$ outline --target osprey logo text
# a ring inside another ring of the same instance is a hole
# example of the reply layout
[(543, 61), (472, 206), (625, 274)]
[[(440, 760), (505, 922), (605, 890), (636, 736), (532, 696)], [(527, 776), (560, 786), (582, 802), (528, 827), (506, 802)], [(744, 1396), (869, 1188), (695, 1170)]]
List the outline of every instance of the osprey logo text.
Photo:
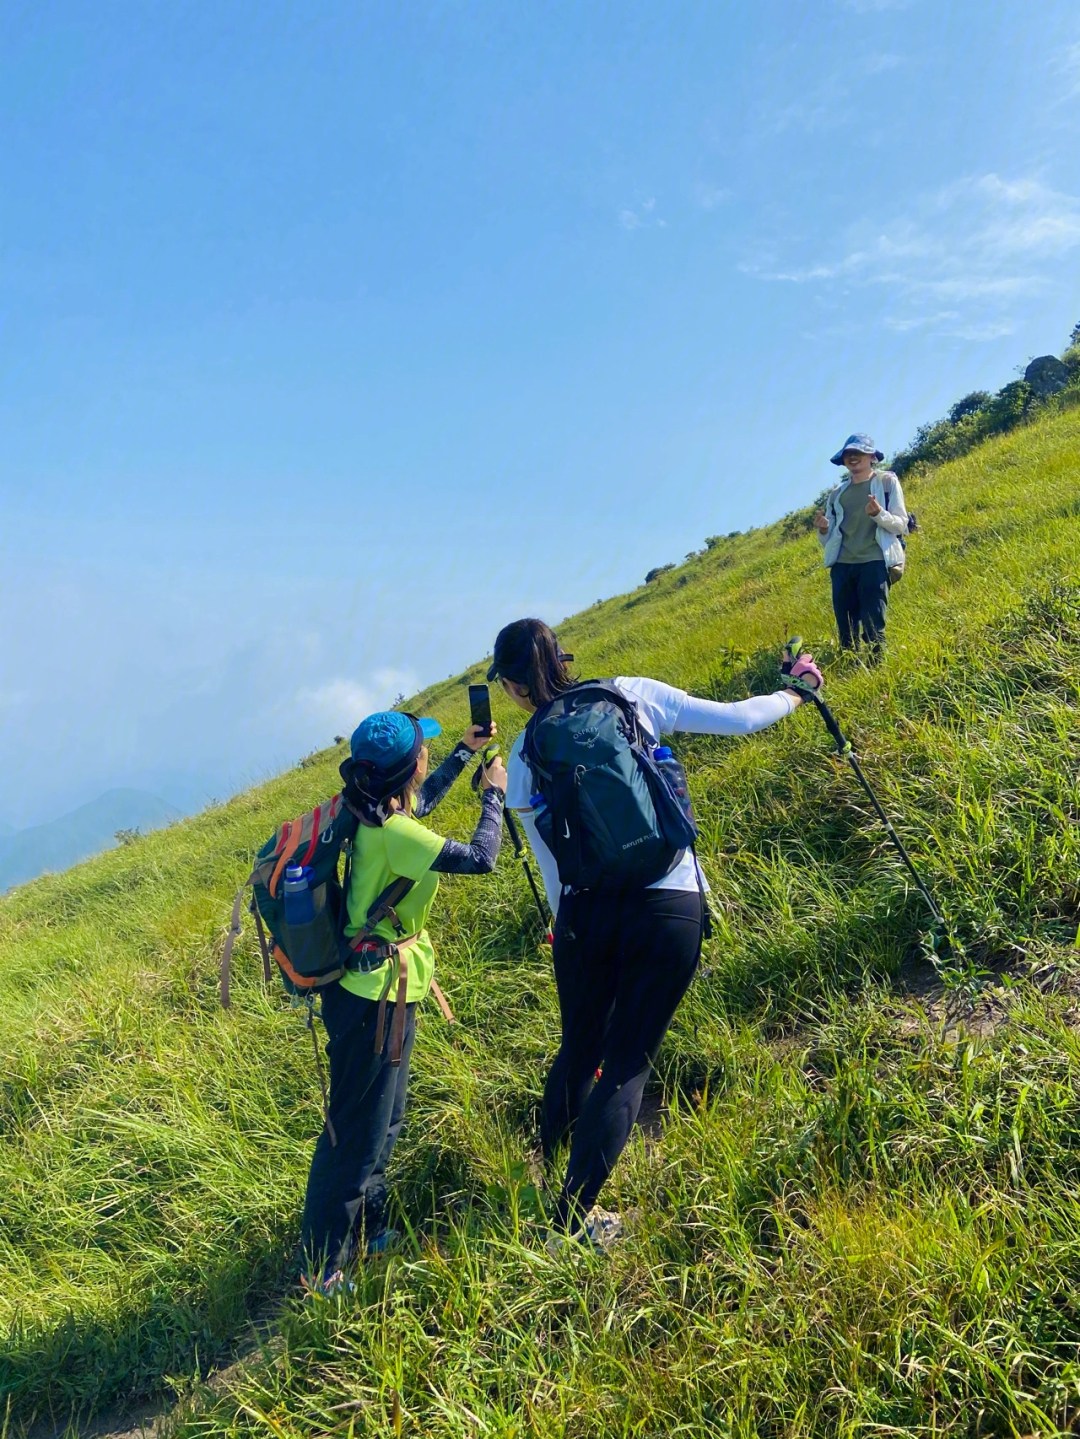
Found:
[(595, 728), (585, 728), (573, 733), (572, 738), (574, 743), (587, 747), (594, 745), (600, 732)]

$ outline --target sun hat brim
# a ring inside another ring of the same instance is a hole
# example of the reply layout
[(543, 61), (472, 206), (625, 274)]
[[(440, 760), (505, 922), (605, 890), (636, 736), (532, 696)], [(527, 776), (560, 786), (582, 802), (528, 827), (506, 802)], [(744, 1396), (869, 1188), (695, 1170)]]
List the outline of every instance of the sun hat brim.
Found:
[(843, 464), (843, 456), (845, 452), (854, 450), (860, 453), (869, 454), (878, 462), (883, 461), (885, 457), (883, 453), (875, 447), (869, 435), (853, 434), (848, 437), (843, 446), (829, 459), (832, 464), (839, 466)]

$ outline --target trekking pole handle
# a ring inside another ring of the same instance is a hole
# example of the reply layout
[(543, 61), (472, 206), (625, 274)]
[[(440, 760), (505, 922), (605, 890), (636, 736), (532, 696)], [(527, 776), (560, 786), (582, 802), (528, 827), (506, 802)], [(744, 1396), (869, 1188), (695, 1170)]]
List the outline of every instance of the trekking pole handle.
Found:
[(489, 743), (479, 754), (480, 762), (471, 779), (471, 786), (474, 792), (479, 792), (482, 778), (493, 761), (498, 756), (500, 749), (498, 743)]

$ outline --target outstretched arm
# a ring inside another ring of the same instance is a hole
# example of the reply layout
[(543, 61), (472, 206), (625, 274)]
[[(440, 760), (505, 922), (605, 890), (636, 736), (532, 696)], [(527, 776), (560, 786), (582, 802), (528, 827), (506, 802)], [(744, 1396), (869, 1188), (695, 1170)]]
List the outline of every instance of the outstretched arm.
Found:
[(747, 735), (768, 728), (798, 707), (799, 699), (789, 691), (781, 690), (769, 695), (755, 696), (745, 700), (727, 703), (717, 702), (688, 695), (678, 712), (672, 732), (726, 735)]

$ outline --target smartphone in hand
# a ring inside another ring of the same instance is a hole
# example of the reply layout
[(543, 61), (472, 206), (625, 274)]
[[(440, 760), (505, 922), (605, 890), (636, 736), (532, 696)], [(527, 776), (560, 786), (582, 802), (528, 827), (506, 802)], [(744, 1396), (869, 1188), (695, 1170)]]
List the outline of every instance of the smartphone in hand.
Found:
[(485, 736), (491, 736), (492, 719), (489, 688), (487, 684), (469, 685), (469, 697), (471, 724), (479, 727)]

